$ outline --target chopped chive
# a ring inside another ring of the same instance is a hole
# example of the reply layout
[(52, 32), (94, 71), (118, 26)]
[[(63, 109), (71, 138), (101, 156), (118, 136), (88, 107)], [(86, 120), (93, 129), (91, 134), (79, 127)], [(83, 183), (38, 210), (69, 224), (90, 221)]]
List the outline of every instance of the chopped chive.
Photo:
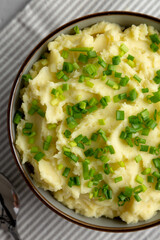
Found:
[(83, 161), (82, 163), (83, 169), (83, 176), (84, 180), (86, 180), (90, 178), (89, 173), (88, 162), (87, 161)]
[(98, 121), (99, 125), (105, 125), (105, 120), (103, 119), (99, 119)]
[(64, 151), (64, 155), (66, 156), (75, 162), (77, 162), (79, 158), (73, 153), (72, 152)]
[(154, 177), (152, 176), (147, 176), (147, 181), (150, 183), (154, 183)]
[(129, 99), (130, 101), (134, 101), (136, 99), (138, 95), (135, 89), (132, 89), (129, 93)]
[(122, 176), (116, 178), (115, 177), (114, 182), (117, 183), (123, 180)]
[(87, 52), (88, 58), (96, 58), (97, 56), (97, 55), (96, 51), (91, 51), (91, 50)]
[(153, 81), (157, 84), (159, 84), (160, 82), (160, 76), (155, 76), (153, 79)]
[(160, 90), (156, 91), (158, 92), (153, 92), (153, 96), (150, 97), (149, 95), (149, 100), (154, 103), (156, 103), (160, 101)]
[(136, 163), (139, 163), (142, 159), (141, 155), (137, 155), (135, 158)]
[(80, 68), (78, 64), (75, 62), (73, 64), (74, 69), (76, 70)]
[(34, 157), (35, 160), (39, 161), (46, 155), (44, 153), (40, 152), (36, 153), (36, 155)]
[(160, 171), (159, 173), (155, 171), (152, 173), (153, 176), (159, 179), (160, 177)]
[(108, 140), (106, 136), (106, 133), (101, 129), (100, 129), (96, 132), (104, 139), (102, 140), (107, 141)]
[(80, 75), (79, 80), (78, 82), (82, 83), (83, 81), (84, 83), (85, 77), (84, 75)]
[(77, 143), (73, 141), (72, 141), (68, 144), (72, 147), (73, 147), (77, 146)]
[(56, 73), (56, 75), (57, 79), (61, 79), (63, 77), (64, 73), (63, 71), (60, 71)]
[(112, 59), (113, 66), (114, 65), (119, 65), (119, 64), (121, 61), (120, 56), (114, 56)]
[(141, 89), (142, 93), (148, 93), (149, 91), (149, 89), (147, 88), (143, 88)]
[(141, 82), (143, 80), (136, 74), (132, 77), (139, 82)]
[(134, 194), (134, 197), (137, 202), (140, 202), (142, 200), (138, 194)]
[(121, 77), (120, 82), (121, 87), (122, 86), (126, 86), (129, 81), (129, 77), (127, 76), (123, 77)]
[(124, 111), (116, 110), (116, 120), (124, 120)]
[(50, 135), (49, 134), (44, 142), (43, 146), (43, 150), (48, 150), (50, 146), (50, 144), (52, 140), (52, 136)]
[(140, 147), (140, 151), (147, 152), (149, 148), (149, 146), (147, 145), (141, 145)]
[(109, 145), (108, 148), (110, 153), (113, 154), (115, 153), (115, 150), (113, 146), (111, 145)]
[(112, 70), (107, 70), (103, 71), (103, 76), (105, 76), (108, 75), (106, 76), (112, 75)]
[(147, 168), (143, 171), (142, 172), (143, 175), (147, 175), (151, 173), (151, 168)]
[(149, 118), (149, 111), (146, 109), (144, 109), (140, 114), (144, 122), (145, 121), (146, 122)]
[(97, 69), (95, 65), (93, 64), (87, 64), (83, 69), (83, 71), (91, 77), (94, 78), (97, 73)]
[(33, 144), (35, 142), (35, 138), (29, 136), (28, 142), (29, 144)]
[(91, 46), (91, 48), (87, 47), (76, 47), (74, 48), (70, 48), (69, 51), (74, 51), (78, 52), (76, 51), (81, 52), (87, 52), (87, 53), (93, 49)]
[(73, 72), (74, 68), (72, 63), (68, 62), (64, 62), (63, 65), (63, 69), (62, 70), (68, 73), (69, 73)]
[(105, 96), (101, 98), (100, 102), (103, 108), (104, 108), (108, 105), (108, 101), (106, 100), (108, 100), (107, 96)]
[(104, 68), (108, 67), (107, 66), (107, 64), (99, 55), (98, 57), (98, 64), (99, 64)]
[(107, 79), (106, 85), (107, 85), (112, 88), (116, 90), (120, 89), (119, 88), (119, 85), (115, 82), (109, 79), (108, 81)]
[(68, 177), (70, 170), (70, 168), (66, 167), (63, 172), (62, 174), (64, 177)]
[(155, 109), (154, 114), (154, 119), (156, 122), (157, 118), (157, 109)]
[(153, 159), (153, 162), (156, 168), (160, 170), (160, 158), (157, 158)]
[(124, 52), (125, 53), (127, 53), (129, 51), (128, 47), (124, 44), (122, 43), (120, 46), (120, 50)]
[(135, 180), (137, 181), (135, 182), (142, 184), (144, 180), (143, 178), (138, 175), (137, 175)]
[(64, 169), (62, 168), (64, 167), (63, 164), (59, 164), (57, 167), (58, 170)]
[(134, 66), (135, 68), (135, 62), (130, 60), (128, 60), (127, 63), (129, 66), (133, 68)]
[(55, 123), (51, 124), (48, 124), (47, 127), (49, 130), (55, 129), (57, 126), (57, 124)]
[(95, 84), (89, 81), (87, 81), (85, 82), (86, 86), (87, 86), (91, 88), (93, 88), (94, 85)]
[(97, 141), (98, 135), (99, 134), (93, 133), (91, 137), (92, 142), (93, 141)]
[(84, 54), (80, 53), (79, 58), (78, 56), (78, 61), (85, 64), (86, 63), (88, 62), (88, 56)]
[(157, 125), (158, 124), (154, 121), (156, 120), (150, 119), (149, 119), (146, 124), (147, 126), (148, 127), (154, 129)]
[(93, 148), (89, 148), (89, 149), (84, 152), (84, 153), (86, 157), (93, 156), (94, 152)]
[(116, 71), (116, 67), (118, 66), (112, 64), (108, 64), (107, 70), (110, 71), (114, 71), (115, 72)]
[(64, 134), (66, 138), (69, 138), (71, 136), (71, 132), (69, 130), (65, 130)]
[(98, 102), (98, 100), (96, 98), (92, 97), (89, 101), (89, 105), (92, 106), (96, 105)]
[(85, 149), (84, 145), (81, 143), (77, 143), (77, 147), (82, 148), (80, 149)]
[(69, 84), (65, 83), (67, 84), (63, 84), (62, 87), (63, 92), (64, 91), (68, 91), (69, 89)]
[(153, 52), (157, 52), (159, 48), (155, 43), (151, 43), (150, 46), (150, 47)]
[(152, 42), (155, 43), (159, 44), (160, 43), (160, 39), (158, 35), (159, 34), (154, 33), (156, 34), (153, 34), (149, 36)]
[(96, 106), (92, 106), (92, 107), (88, 109), (89, 114), (90, 113), (97, 110), (99, 108)]
[(41, 109), (39, 108), (37, 112), (41, 117), (45, 117), (45, 112)]
[(61, 56), (65, 59), (67, 59), (69, 54), (68, 51), (64, 50), (63, 49)]
[(32, 147), (31, 148), (30, 152), (33, 153), (38, 153), (39, 151), (38, 147), (34, 146)]
[(125, 163), (122, 161), (121, 161), (117, 163), (121, 166), (119, 167), (125, 167)]
[(135, 57), (129, 54), (127, 58), (127, 59), (132, 61), (136, 58)]
[(101, 155), (99, 159), (104, 163), (107, 163), (109, 160), (110, 159), (106, 156), (102, 155), (102, 157)]
[(67, 123), (67, 124), (70, 129), (74, 129), (78, 124), (74, 118), (75, 117), (69, 117), (66, 119)]
[(160, 190), (160, 181), (157, 181), (155, 188), (156, 190)]
[(19, 111), (18, 110), (15, 114), (13, 121), (15, 124), (18, 124), (21, 120), (23, 116), (23, 113)]
[(74, 139), (74, 140), (77, 144), (79, 142), (83, 139), (83, 135), (81, 134)]
[(79, 34), (80, 32), (79, 27), (76, 25), (73, 29), (75, 33), (75, 34)]
[(117, 78), (121, 78), (122, 73), (118, 72), (115, 72), (114, 76)]

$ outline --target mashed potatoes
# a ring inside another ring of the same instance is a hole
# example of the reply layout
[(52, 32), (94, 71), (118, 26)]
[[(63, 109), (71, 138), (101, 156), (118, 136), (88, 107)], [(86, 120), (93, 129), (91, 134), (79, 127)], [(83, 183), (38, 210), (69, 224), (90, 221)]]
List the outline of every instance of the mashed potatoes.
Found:
[[(48, 52), (37, 62), (33, 66), (28, 75), (22, 76), (26, 86), (21, 90), (22, 103), (20, 111), (16, 115), (14, 121), (17, 125), (17, 132), (16, 145), (22, 157), (24, 163), (29, 162), (34, 168), (33, 177), (37, 185), (52, 192), (55, 198), (78, 213), (90, 217), (96, 217), (105, 216), (111, 218), (119, 216), (122, 220), (128, 223), (133, 223), (153, 217), (160, 208), (160, 129), (160, 92), (158, 88), (160, 81), (160, 63), (159, 34), (153, 27), (143, 24), (125, 29), (116, 24), (101, 22), (74, 35), (62, 35), (48, 44)], [(20, 119), (22, 110), (25, 118)]]

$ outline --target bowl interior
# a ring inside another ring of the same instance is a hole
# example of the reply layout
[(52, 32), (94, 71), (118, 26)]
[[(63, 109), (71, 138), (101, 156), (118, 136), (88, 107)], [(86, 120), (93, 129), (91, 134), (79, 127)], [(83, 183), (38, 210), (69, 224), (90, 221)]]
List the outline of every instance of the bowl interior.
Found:
[(33, 51), (22, 66), (20, 70), (16, 80), (14, 83), (13, 89), (11, 94), (9, 110), (9, 131), (11, 146), (17, 162), (22, 173), (26, 180), (34, 191), (46, 205), (56, 212), (70, 220), (80, 224), (81, 225), (93, 228), (97, 230), (112, 231), (126, 231), (133, 230), (131, 231), (142, 229), (156, 225), (160, 223), (160, 212), (155, 216), (151, 219), (147, 221), (128, 225), (120, 220), (119, 218), (115, 219), (114, 220), (102, 217), (100, 218), (88, 218), (75, 213), (73, 210), (69, 209), (59, 202), (54, 199), (50, 193), (41, 189), (36, 187), (29, 174), (29, 169), (21, 164), (21, 160), (19, 154), (14, 145), (15, 139), (15, 127), (13, 123), (13, 119), (16, 109), (20, 106), (19, 93), (21, 87), (21, 76), (29, 71), (33, 64), (35, 62), (39, 59), (41, 55), (47, 48), (47, 44), (61, 34), (70, 34), (73, 26), (78, 25), (80, 29), (90, 26), (98, 22), (102, 21), (106, 21), (116, 23), (129, 28), (132, 24), (137, 25), (143, 23), (154, 26), (160, 32), (160, 20), (145, 16), (145, 15), (123, 12), (109, 12), (107, 13), (100, 13), (88, 16), (81, 19), (75, 20), (70, 23), (63, 26), (57, 31), (51, 34), (42, 41)]

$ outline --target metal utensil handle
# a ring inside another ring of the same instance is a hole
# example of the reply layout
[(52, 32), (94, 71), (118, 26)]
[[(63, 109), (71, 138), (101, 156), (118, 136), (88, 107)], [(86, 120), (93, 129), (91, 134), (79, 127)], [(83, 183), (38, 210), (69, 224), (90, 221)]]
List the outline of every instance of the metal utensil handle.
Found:
[(13, 228), (15, 227), (10, 227), (9, 230), (10, 233), (15, 240), (20, 240), (20, 237), (16, 228), (17, 227)]

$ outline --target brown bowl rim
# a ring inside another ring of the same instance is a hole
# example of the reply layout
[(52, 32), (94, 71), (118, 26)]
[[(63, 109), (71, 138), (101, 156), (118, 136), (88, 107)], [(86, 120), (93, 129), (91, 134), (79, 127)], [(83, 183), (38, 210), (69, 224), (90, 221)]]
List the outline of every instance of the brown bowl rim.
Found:
[(100, 226), (88, 223), (85, 222), (77, 219), (65, 213), (50, 203), (36, 188), (33, 184), (24, 170), (21, 163), (16, 155), (16, 151), (15, 149), (14, 142), (11, 140), (13, 139), (12, 132), (12, 128), (10, 123), (11, 119), (13, 105), (11, 104), (13, 101), (15, 97), (15, 87), (18, 81), (20, 81), (23, 71), (28, 63), (32, 57), (39, 49), (43, 44), (56, 34), (62, 30), (72, 25), (73, 24), (79, 23), (81, 21), (95, 17), (110, 15), (128, 15), (135, 16), (151, 20), (160, 23), (160, 19), (146, 14), (136, 12), (124, 11), (107, 11), (103, 12), (100, 12), (86, 15), (75, 19), (70, 21), (63, 25), (58, 28), (57, 28), (45, 37), (35, 46), (28, 56), (24, 61), (20, 68), (16, 77), (13, 83), (12, 88), (10, 94), (8, 106), (7, 120), (7, 124), (9, 141), (12, 153), (14, 157), (14, 159), (23, 177), (28, 185), (32, 191), (38, 198), (44, 204), (53, 211), (57, 214), (69, 221), (78, 225), (82, 227), (88, 228), (94, 230), (108, 232), (112, 232), (116, 233), (121, 232), (132, 232), (136, 231), (143, 230), (156, 226), (160, 224), (160, 220), (157, 220), (150, 223), (143, 224), (139, 226), (125, 227), (127, 228), (119, 227), (110, 227)]

